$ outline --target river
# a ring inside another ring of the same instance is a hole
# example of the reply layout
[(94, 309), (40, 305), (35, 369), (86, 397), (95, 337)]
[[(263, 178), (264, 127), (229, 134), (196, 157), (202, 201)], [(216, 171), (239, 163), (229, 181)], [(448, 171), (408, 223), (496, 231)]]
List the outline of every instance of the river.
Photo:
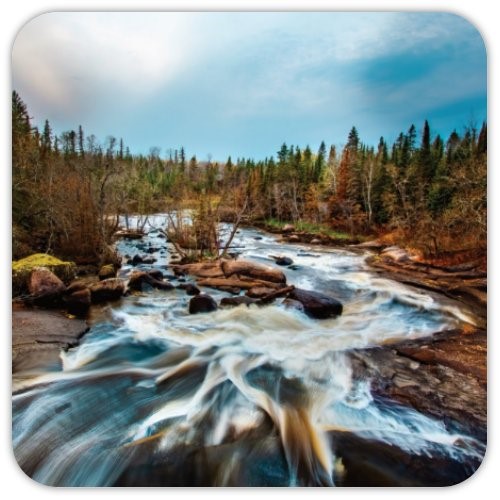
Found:
[[(377, 276), (365, 262), (368, 252), (278, 243), (278, 238), (255, 229), (242, 228), (232, 243), (242, 258), (273, 265), (272, 254), (292, 257), (295, 266), (283, 269), (290, 284), (331, 295), (344, 303), (344, 313), (336, 319), (317, 320), (279, 304), (221, 309), (208, 314), (188, 315), (189, 298), (181, 288), (172, 291), (146, 290), (102, 307), (93, 306), (89, 320), (91, 328), (77, 347), (61, 353), (63, 369), (16, 377), (13, 382), (13, 446), (17, 461), (26, 473), (43, 484), (62, 486), (253, 486), (354, 485), (366, 483), (364, 474), (375, 474), (362, 463), (392, 463), (393, 472), (379, 471), (385, 485), (424, 484), (438, 463), (451, 483), (472, 473), (484, 456), (485, 444), (467, 435), (451, 430), (450, 426), (394, 402), (373, 396), (370, 390), (370, 380), (355, 380), (348, 352), (404, 339), (417, 338), (476, 321), (456, 302)], [(167, 274), (171, 251), (158, 231), (151, 229), (141, 242), (122, 240), (116, 244), (121, 254), (132, 256), (152, 246), (155, 265)], [(346, 464), (356, 449), (358, 480), (346, 479)], [(150, 218), (153, 227), (165, 227), (165, 215)], [(206, 289), (217, 301), (228, 293)], [(118, 275), (126, 277), (133, 267), (125, 264)]]

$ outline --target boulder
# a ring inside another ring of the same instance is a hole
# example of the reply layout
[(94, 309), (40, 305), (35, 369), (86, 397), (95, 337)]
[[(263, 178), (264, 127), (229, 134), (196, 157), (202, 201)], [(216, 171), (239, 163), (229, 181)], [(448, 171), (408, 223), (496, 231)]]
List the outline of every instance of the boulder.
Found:
[(118, 278), (112, 278), (101, 281), (90, 286), (91, 298), (91, 302), (95, 304), (119, 299), (125, 292), (125, 282)]
[(210, 296), (206, 294), (200, 294), (195, 296), (190, 300), (189, 305), (189, 314), (205, 313), (215, 311), (218, 307), (216, 301)]
[(276, 264), (280, 266), (288, 266), (293, 264), (293, 260), (289, 257), (285, 256), (271, 256), (275, 261)]
[(294, 234), (295, 235), (290, 235), (288, 238), (288, 242), (293, 243), (299, 243), (301, 241), (299, 236)]
[(66, 307), (68, 312), (78, 317), (84, 317), (86, 316), (91, 304), (91, 291), (87, 288), (82, 289), (74, 291), (71, 293), (65, 295), (64, 300)]
[(223, 306), (237, 306), (243, 304), (247, 305), (248, 306), (252, 304), (255, 304), (259, 302), (257, 299), (246, 296), (239, 296), (235, 297), (225, 297), (221, 299), (220, 305)]
[(137, 254), (132, 258), (132, 259), (128, 261), (128, 263), (134, 266), (138, 265), (139, 264), (151, 264), (157, 261), (156, 260), (155, 258), (150, 256), (144, 256)]
[(198, 287), (190, 283), (183, 283), (177, 286), (179, 287), (177, 288), (185, 290), (186, 294), (191, 296), (198, 295), (201, 293)]
[(224, 275), (223, 270), (222, 272), (220, 261), (214, 262), (204, 262), (180, 265), (173, 267), (174, 273), (178, 275), (190, 274), (191, 275), (202, 278), (212, 278), (223, 277)]
[(304, 311), (308, 316), (319, 319), (324, 319), (337, 316), (342, 314), (343, 307), (341, 303), (337, 300), (321, 293), (303, 289), (295, 288), (288, 297), (299, 302), (303, 305)]
[(310, 243), (315, 245), (319, 245), (323, 243), (321, 239), (319, 238), (313, 238)]
[(282, 232), (285, 233), (289, 233), (295, 231), (295, 229), (294, 225), (290, 224), (285, 224), (282, 229)]
[(158, 272), (152, 271), (153, 272), (138, 271), (134, 271), (129, 278), (128, 289), (133, 290), (141, 291), (144, 283), (154, 288), (164, 290), (170, 290), (175, 287), (169, 282), (162, 279), (158, 279), (156, 276), (162, 275), (162, 273), (158, 274)]
[(25, 258), (12, 262), (12, 292), (14, 297), (28, 292), (28, 284), (32, 272), (35, 267), (43, 267), (48, 269), (58, 277), (63, 283), (68, 283), (76, 276), (76, 266), (74, 262), (64, 261), (50, 255), (40, 253), (31, 255)]
[(282, 288), (283, 284), (268, 282), (260, 280), (247, 279), (241, 278), (242, 279), (232, 278), (207, 278), (198, 280), (197, 283), (200, 286), (204, 286), (214, 288), (221, 290), (228, 288), (246, 289), (247, 290), (257, 286), (264, 286), (268, 288), (277, 289)]
[(35, 304), (47, 307), (57, 305), (66, 289), (66, 287), (62, 281), (53, 273), (48, 269), (44, 267), (35, 267), (31, 274), (28, 286), (29, 291)]
[(155, 279), (160, 280), (162, 280), (166, 277), (162, 271), (158, 269), (152, 269), (146, 272)]
[(407, 251), (399, 247), (395, 246), (391, 246), (384, 249), (381, 253), (381, 257), (397, 262), (406, 262), (411, 260), (411, 258)]
[(304, 307), (302, 303), (296, 300), (290, 298), (286, 298), (282, 303), (287, 309), (294, 309), (300, 311), (300, 312), (304, 312)]
[(247, 290), (246, 295), (247, 296), (253, 298), (261, 298), (266, 296), (274, 292), (276, 290), (275, 289), (262, 286), (256, 286)]
[(103, 266), (102, 266), (98, 274), (99, 280), (102, 280), (116, 277), (116, 271), (113, 265), (112, 264), (108, 264)]
[(72, 293), (88, 288), (93, 285), (99, 282), (97, 276), (88, 276), (71, 282), (68, 286), (66, 290), (66, 295), (70, 295)]
[(222, 261), (221, 266), (225, 276), (228, 277), (235, 275), (243, 275), (254, 279), (277, 283), (286, 283), (286, 277), (282, 271), (271, 267), (258, 264), (248, 261)]

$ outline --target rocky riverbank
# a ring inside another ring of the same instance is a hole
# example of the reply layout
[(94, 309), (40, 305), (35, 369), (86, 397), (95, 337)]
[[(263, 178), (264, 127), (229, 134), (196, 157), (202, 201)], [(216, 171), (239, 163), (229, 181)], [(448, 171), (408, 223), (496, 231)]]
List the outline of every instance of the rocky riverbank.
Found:
[[(291, 258), (271, 256), (276, 266), (265, 266), (239, 259), (181, 265), (169, 265), (169, 271), (145, 268), (142, 261), (131, 259), (132, 270), (116, 275), (116, 269), (109, 265), (96, 276), (74, 281), (67, 286), (43, 273), (28, 284), (32, 294), (27, 299), (35, 308), (13, 307), (13, 372), (32, 371), (43, 366), (60, 369), (59, 351), (74, 346), (88, 328), (84, 320), (90, 305), (118, 299), (129, 293), (140, 293), (155, 288), (172, 294), (177, 290), (191, 296), (187, 313), (209, 312), (222, 307), (233, 307), (241, 304), (263, 306), (275, 301), (299, 310), (317, 320), (342, 314), (342, 304), (333, 298), (313, 291), (299, 289), (287, 281), (282, 269), (293, 265)], [(467, 264), (450, 268), (438, 267), (416, 261), (404, 250), (371, 242), (347, 246), (349, 250), (373, 252), (367, 261), (376, 273), (399, 282), (440, 293), (459, 301), (478, 318), (476, 327), (466, 325), (461, 329), (439, 332), (432, 336), (375, 348), (355, 350), (350, 354), (355, 380), (370, 380), (372, 393), (379, 398), (385, 398), (436, 418), (451, 426), (457, 426), (482, 440), (486, 440), (486, 272)], [(47, 297), (70, 312), (79, 315), (81, 319), (70, 319), (59, 309), (47, 311), (36, 307), (37, 302), (44, 302)], [(227, 294), (217, 303), (210, 295), (210, 288)], [(283, 236), (284, 250), (287, 242), (293, 234), (287, 231)], [(302, 243), (317, 245), (308, 235)]]

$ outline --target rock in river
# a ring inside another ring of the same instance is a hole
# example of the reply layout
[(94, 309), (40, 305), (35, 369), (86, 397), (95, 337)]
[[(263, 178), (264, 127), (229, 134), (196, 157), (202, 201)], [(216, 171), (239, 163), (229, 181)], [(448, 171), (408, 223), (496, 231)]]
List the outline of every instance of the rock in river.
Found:
[(259, 300), (246, 296), (239, 296), (235, 297), (225, 297), (221, 299), (220, 305), (223, 306), (238, 306), (242, 304), (249, 306), (249, 305), (259, 303)]
[(277, 265), (282, 266), (288, 266), (293, 264), (293, 260), (289, 257), (285, 256), (271, 256), (275, 261)]
[(163, 276), (161, 272), (155, 271), (148, 272), (140, 271), (134, 271), (131, 275), (129, 280), (128, 287), (131, 290), (137, 290), (141, 291), (144, 283), (154, 288), (162, 290), (170, 290), (175, 287), (169, 282), (159, 278), (160, 275)]
[(289, 294), (289, 298), (300, 302), (303, 306), (306, 314), (311, 317), (319, 319), (324, 319), (337, 316), (342, 314), (343, 306), (339, 301), (329, 296), (313, 291), (296, 288)]
[(234, 275), (240, 275), (249, 277), (255, 279), (276, 283), (286, 283), (286, 277), (281, 270), (248, 261), (237, 261), (223, 261), (221, 265), (222, 270), (227, 278)]
[(112, 279), (107, 279), (94, 284), (90, 288), (91, 296), (91, 300), (93, 304), (119, 299), (123, 295), (125, 291), (125, 284), (123, 280), (116, 278), (110, 278)]
[(185, 290), (186, 294), (191, 296), (198, 295), (201, 293), (199, 288), (194, 285), (195, 284), (189, 283), (183, 283), (179, 285), (178, 284), (178, 288)]
[(190, 300), (189, 305), (189, 313), (192, 314), (202, 313), (215, 311), (218, 307), (216, 301), (210, 296), (206, 294), (200, 294), (195, 296)]

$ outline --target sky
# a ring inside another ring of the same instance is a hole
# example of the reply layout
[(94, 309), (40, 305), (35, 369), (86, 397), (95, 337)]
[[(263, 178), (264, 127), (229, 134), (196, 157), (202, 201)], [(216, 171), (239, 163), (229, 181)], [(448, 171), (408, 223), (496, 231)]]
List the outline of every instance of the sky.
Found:
[(363, 142), (374, 146), (382, 135), (390, 142), (414, 123), (420, 131), (425, 120), (429, 120), (432, 133), (447, 137), (455, 128), (459, 133), (468, 125), (480, 126), (487, 116), (486, 48), (477, 29), (461, 16), (444, 13), (386, 13), (292, 12), (262, 13), (234, 12), (78, 13), (46, 13), (28, 22), (18, 33), (12, 49), (12, 84), (26, 104), (35, 124), (41, 127), (47, 118), (56, 134), (82, 126), (86, 134), (95, 134), (102, 142), (110, 135), (123, 140), (133, 153), (147, 154), (151, 147), (159, 147), (164, 157), (170, 149), (184, 147), (188, 156), (196, 155), (199, 160), (249, 157), (259, 160), (275, 154), (283, 142), (317, 149), (321, 141), (342, 147), (352, 126), (356, 126)]

